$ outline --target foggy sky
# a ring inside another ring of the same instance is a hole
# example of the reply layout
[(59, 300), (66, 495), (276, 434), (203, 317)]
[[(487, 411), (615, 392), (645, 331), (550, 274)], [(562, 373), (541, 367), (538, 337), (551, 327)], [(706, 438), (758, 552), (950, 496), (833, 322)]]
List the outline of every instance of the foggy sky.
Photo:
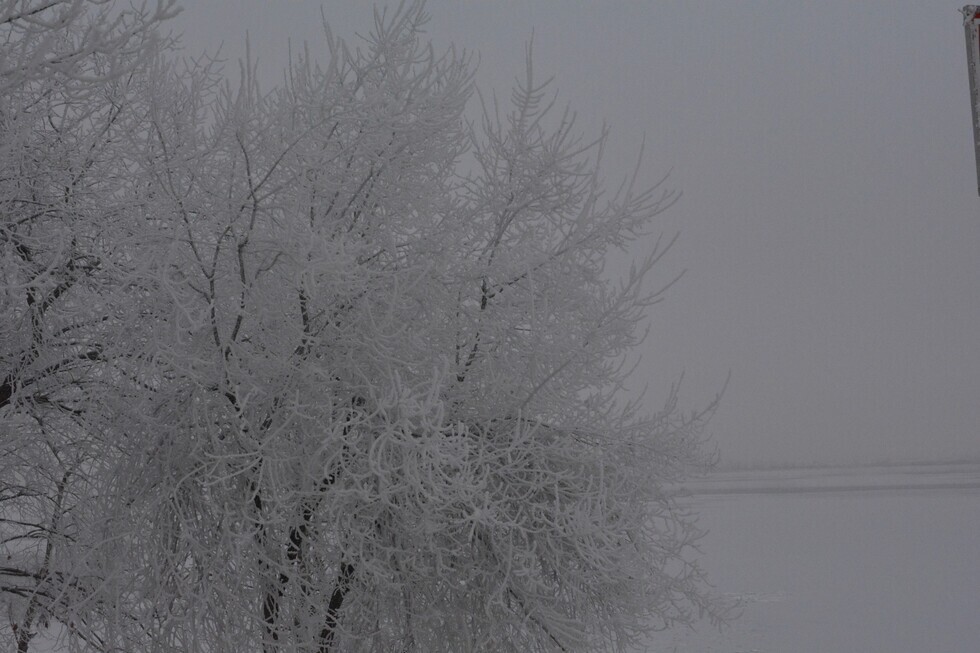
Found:
[[(663, 282), (687, 270), (666, 301), (655, 307), (635, 386), (648, 385), (651, 410), (660, 406), (671, 382), (684, 373), (683, 402), (692, 409), (710, 400), (731, 371), (732, 379), (710, 429), (725, 461), (734, 463), (839, 462), (930, 460), (980, 456), (980, 204), (977, 196), (963, 30), (958, 4), (932, 0), (800, 3), (523, 0), (429, 0), (429, 33), (437, 45), (454, 44), (480, 53), (479, 87), (507, 99), (512, 80), (523, 72), (524, 45), (533, 33), (535, 71), (540, 78), (555, 75), (559, 97), (577, 109), (581, 131), (593, 134), (605, 120), (613, 129), (605, 167), (611, 182), (630, 172), (643, 134), (647, 142), (646, 177), (652, 182), (670, 172), (669, 184), (684, 194), (658, 227), (682, 235), (656, 277)], [(187, 0), (173, 28), (183, 34), (187, 55), (223, 44), (226, 57), (241, 56), (246, 29), (264, 75), (274, 84), (286, 59), (288, 38), (296, 49), (306, 40), (315, 54), (321, 41), (319, 1)], [(348, 40), (372, 27), (370, 2), (336, 0), (322, 3), (334, 33)]]

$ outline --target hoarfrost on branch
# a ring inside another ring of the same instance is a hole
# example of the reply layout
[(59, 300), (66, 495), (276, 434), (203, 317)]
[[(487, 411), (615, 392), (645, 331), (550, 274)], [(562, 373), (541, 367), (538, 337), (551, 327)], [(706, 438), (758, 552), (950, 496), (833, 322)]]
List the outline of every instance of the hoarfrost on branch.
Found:
[(58, 627), (66, 647), (79, 650), (212, 651), (526, 651), (621, 650), (646, 631), (721, 613), (688, 551), (699, 532), (673, 499), (677, 481), (707, 461), (701, 430), (713, 407), (685, 417), (672, 394), (652, 417), (618, 399), (644, 312), (664, 295), (643, 282), (673, 241), (662, 241), (621, 280), (612, 283), (602, 269), (608, 253), (627, 247), (676, 196), (661, 185), (642, 189), (632, 179), (611, 193), (599, 177), (605, 133), (584, 141), (529, 66), (506, 111), (484, 105), (481, 121), (463, 117), (474, 90), (471, 56), (453, 49), (439, 53), (421, 38), (426, 16), (421, 2), (377, 14), (371, 37), (355, 49), (325, 30), (323, 62), (305, 52), (292, 61), (280, 86), (263, 93), (247, 60), (234, 84), (210, 63), (179, 63), (158, 25), (175, 11), (168, 1), (137, 10), (93, 1), (0, 2), (0, 263), (5, 281), (0, 298), (0, 593), (8, 614), (0, 636), (26, 652), (37, 633)]

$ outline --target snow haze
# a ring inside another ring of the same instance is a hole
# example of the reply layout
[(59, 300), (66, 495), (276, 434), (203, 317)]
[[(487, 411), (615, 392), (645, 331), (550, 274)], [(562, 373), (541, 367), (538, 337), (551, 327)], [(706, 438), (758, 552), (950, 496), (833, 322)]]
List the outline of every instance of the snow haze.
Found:
[(696, 629), (675, 629), (653, 638), (649, 649), (686, 653), (825, 653), (830, 651), (870, 653), (972, 653), (980, 640), (976, 593), (980, 572), (976, 562), (976, 543), (980, 533), (980, 465), (844, 469), (797, 472), (758, 472), (717, 475), (700, 486), (696, 483), (691, 501), (707, 534), (701, 542), (704, 564), (719, 592), (736, 594), (745, 600), (742, 615), (722, 631), (700, 623)]
[[(683, 234), (661, 270), (662, 280), (685, 269), (685, 277), (651, 316), (651, 332), (636, 379), (637, 388), (648, 383), (652, 410), (683, 372), (685, 401), (693, 407), (709, 401), (731, 371), (732, 380), (711, 428), (725, 461), (733, 464), (902, 461), (980, 458), (980, 256), (980, 201), (976, 191), (964, 42), (959, 5), (939, 1), (786, 3), (668, 2), (571, 3), (554, 0), (482, 2), (429, 0), (430, 33), (439, 45), (451, 42), (480, 53), (480, 87), (505, 94), (523, 69), (524, 43), (533, 35), (537, 75), (556, 76), (561, 99), (570, 102), (584, 131), (596, 131), (605, 120), (613, 129), (606, 161), (610, 179), (627, 174), (645, 134), (649, 180), (668, 174), (684, 198), (663, 218), (663, 231)], [(319, 43), (320, 3), (315, 1), (189, 0), (175, 24), (190, 55), (224, 42), (226, 57), (239, 57), (247, 30), (264, 74), (276, 83), (291, 38), (294, 49)], [(367, 33), (372, 22), (369, 2), (325, 2), (326, 17), (337, 34)]]

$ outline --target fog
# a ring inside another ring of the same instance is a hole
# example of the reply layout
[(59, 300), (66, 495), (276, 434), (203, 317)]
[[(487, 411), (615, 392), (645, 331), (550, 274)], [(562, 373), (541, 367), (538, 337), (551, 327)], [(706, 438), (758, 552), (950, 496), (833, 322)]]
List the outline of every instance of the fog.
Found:
[(739, 596), (744, 602), (741, 616), (720, 631), (702, 622), (696, 629), (675, 629), (652, 638), (649, 650), (695, 653), (765, 652), (822, 653), (829, 651), (872, 653), (920, 653), (924, 651), (971, 653), (980, 639), (980, 623), (976, 618), (976, 588), (980, 578), (975, 545), (980, 532), (980, 465), (941, 466), (823, 470), (819, 473), (760, 472), (718, 475), (695, 488), (691, 501), (707, 534), (701, 542), (704, 564), (719, 593)]
[[(980, 321), (980, 200), (977, 196), (963, 30), (957, 5), (939, 1), (794, 4), (743, 2), (572, 3), (555, 0), (475, 2), (429, 0), (430, 33), (438, 46), (453, 42), (480, 55), (480, 88), (507, 99), (511, 81), (523, 71), (524, 44), (533, 36), (535, 68), (541, 77), (554, 75), (560, 100), (573, 105), (583, 132), (596, 132), (605, 121), (613, 130), (605, 161), (611, 182), (628, 173), (646, 137), (645, 176), (652, 182), (669, 173), (668, 184), (684, 194), (656, 228), (682, 235), (653, 282), (685, 275), (653, 313), (633, 392), (647, 386), (651, 411), (656, 409), (672, 383), (683, 374), (682, 401), (693, 408), (708, 402), (732, 374), (711, 430), (724, 462), (732, 465), (838, 463), (979, 459)], [(174, 24), (190, 56), (224, 43), (224, 55), (233, 60), (242, 54), (246, 30), (265, 79), (275, 84), (288, 50), (308, 41), (315, 54), (320, 38), (319, 1), (190, 0)], [(335, 33), (348, 39), (371, 28), (371, 6), (352, 1), (323, 3)]]

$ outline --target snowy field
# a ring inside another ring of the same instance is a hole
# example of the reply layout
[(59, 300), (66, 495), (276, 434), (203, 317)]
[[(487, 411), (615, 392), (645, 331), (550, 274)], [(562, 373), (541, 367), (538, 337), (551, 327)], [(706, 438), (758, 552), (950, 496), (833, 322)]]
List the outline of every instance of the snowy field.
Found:
[(700, 525), (709, 531), (703, 542), (703, 563), (719, 593), (742, 596), (746, 602), (742, 616), (721, 633), (704, 623), (695, 631), (667, 633), (655, 639), (648, 650), (672, 653), (975, 653), (980, 650), (980, 464), (867, 468), (784, 470), (720, 473), (691, 485), (691, 501), (701, 515)]

